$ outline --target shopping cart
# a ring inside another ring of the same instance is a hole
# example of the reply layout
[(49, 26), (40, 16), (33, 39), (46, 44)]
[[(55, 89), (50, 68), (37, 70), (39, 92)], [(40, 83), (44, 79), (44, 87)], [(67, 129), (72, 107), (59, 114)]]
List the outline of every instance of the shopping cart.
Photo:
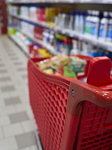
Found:
[[(35, 63), (46, 58), (29, 59), (28, 64), (28, 72), (29, 86), (30, 102), (38, 128), (39, 134), (41, 140), (42, 146), (44, 150), (97, 150), (112, 150), (112, 90), (111, 92), (112, 86), (112, 81), (110, 77), (111, 63), (110, 59), (107, 57), (98, 57), (92, 59), (89, 65), (89, 70), (87, 64), (85, 76), (87, 73), (88, 68), (87, 84), (79, 80), (65, 77), (60, 77), (52, 75), (49, 75), (40, 70)], [(89, 62), (89, 57), (81, 56)]]

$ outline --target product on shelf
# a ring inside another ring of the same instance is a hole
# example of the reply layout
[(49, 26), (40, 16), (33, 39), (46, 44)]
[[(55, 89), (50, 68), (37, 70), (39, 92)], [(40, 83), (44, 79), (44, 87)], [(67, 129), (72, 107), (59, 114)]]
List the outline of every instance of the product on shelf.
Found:
[[(70, 9), (61, 8), (45, 7), (40, 7), (32, 5), (31, 6), (25, 5), (18, 6), (14, 5), (11, 6), (12, 10), (12, 13), (17, 15), (21, 14), (23, 19), (27, 18), (31, 19), (31, 23), (30, 21), (24, 21), (15, 17), (13, 17), (12, 21), (12, 25), (17, 29), (21, 30), (25, 35), (25, 33), (30, 37), (31, 37), (35, 40), (39, 40), (39, 41), (45, 48), (49, 49), (50, 45), (54, 49), (56, 53), (62, 53), (67, 55), (72, 54), (78, 54), (89, 55), (94, 57), (99, 56), (107, 56), (112, 59), (111, 52), (107, 52), (100, 48), (93, 46), (94, 45), (94, 41), (95, 39), (95, 43), (97, 38), (99, 38), (99, 42), (104, 41), (104, 40), (110, 44), (111, 44), (112, 38), (112, 14), (110, 11), (109, 13), (105, 12), (103, 13), (103, 17), (101, 12), (92, 10), (88, 10), (87, 12), (81, 11), (74, 11)], [(70, 32), (68, 31), (75, 33), (83, 38), (82, 39), (82, 40), (68, 37), (72, 35), (66, 34)], [(89, 44), (89, 42), (84, 42), (86, 37), (89, 38), (93, 39), (93, 43)], [(49, 26), (53, 26), (55, 30), (51, 30)], [(43, 27), (43, 26), (49, 24), (48, 29), (47, 26)], [(41, 27), (41, 22), (47, 22), (45, 23), (47, 24), (42, 23)], [(38, 23), (36, 24), (38, 25), (34, 24), (39, 21), (39, 26)], [(57, 33), (58, 30), (58, 35)]]
[[(112, 40), (111, 25), (112, 27), (112, 15), (110, 11), (109, 13), (105, 12), (103, 14), (103, 18), (101, 12), (93, 10), (88, 10), (87, 12), (81, 11), (76, 11), (72, 10), (69, 8), (62, 8), (44, 7), (40, 6), (40, 7), (33, 5), (18, 5), (9, 5), (9, 10), (11, 13), (11, 14), (19, 16), (20, 15), (23, 19), (27, 18), (32, 21), (39, 22), (41, 25), (41, 22), (45, 22), (49, 25), (55, 28), (55, 27), (59, 27), (61, 31), (61, 28), (64, 29), (72, 31), (75, 33), (79, 33), (89, 37), (90, 36), (95, 38), (99, 38), (100, 40), (104, 40), (108, 42), (111, 42)], [(43, 36), (47, 36), (46, 32)]]
[(44, 29), (43, 32), (43, 40), (45, 43), (49, 43), (49, 44), (53, 45), (54, 39), (54, 33), (55, 32), (51, 31)]
[(30, 6), (29, 9), (29, 17), (33, 20), (37, 20), (38, 18), (38, 13), (39, 7), (35, 6)]
[(43, 28), (38, 26), (35, 26), (34, 29), (34, 35), (35, 39), (43, 40)]
[(37, 44), (33, 42), (31, 42), (29, 46), (29, 53), (30, 57), (34, 58), (39, 57), (46, 57), (53, 56), (48, 52), (47, 51), (47, 50), (42, 48)]
[(14, 35), (15, 35), (16, 29), (15, 30), (12, 26), (8, 26), (8, 35), (11, 35), (9, 36)]
[(20, 16), (23, 17), (28, 18), (29, 16), (29, 7), (26, 5), (22, 5), (20, 8)]
[(112, 42), (112, 13), (110, 11), (109, 16), (108, 25), (107, 32), (106, 41)]
[(104, 40), (106, 40), (107, 33), (108, 23), (109, 19), (108, 21), (108, 12), (104, 12), (103, 15), (103, 17), (100, 22), (100, 26), (99, 35), (99, 39)]
[(54, 42), (54, 46), (57, 52), (59, 52), (63, 54), (69, 55), (70, 53), (71, 48), (72, 50), (72, 39), (64, 35), (59, 34), (55, 34)]

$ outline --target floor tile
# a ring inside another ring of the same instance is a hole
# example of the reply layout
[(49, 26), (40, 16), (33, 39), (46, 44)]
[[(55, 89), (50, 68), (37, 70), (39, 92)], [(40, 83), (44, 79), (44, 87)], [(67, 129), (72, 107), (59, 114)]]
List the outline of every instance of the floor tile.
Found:
[(19, 150), (31, 150), (31, 148), (27, 147), (28, 148), (23, 148)]
[(23, 63), (21, 62), (15, 62), (14, 65), (16, 66), (23, 65)]
[(0, 116), (0, 126), (10, 125), (8, 124), (10, 124), (10, 120), (8, 116), (9, 115), (5, 116)]
[(2, 77), (1, 79), (0, 77), (0, 82), (4, 82), (9, 81), (12, 79), (9, 77)]
[(27, 111), (27, 116), (28, 114), (29, 119), (33, 119), (34, 117), (32, 110), (31, 109)]
[(16, 141), (14, 137), (9, 137), (11, 138), (5, 138), (7, 139), (0, 140), (0, 150), (17, 150), (18, 148)]
[(25, 132), (34, 131), (38, 128), (37, 127), (36, 124), (34, 120), (28, 120), (23, 122), (22, 123), (23, 127)]
[(24, 110), (23, 112), (16, 113), (14, 114), (10, 114), (9, 116), (11, 123), (15, 123), (24, 121), (29, 119), (27, 114)]
[(1, 63), (0, 62), (0, 67), (4, 67), (5, 65)]
[(16, 54), (12, 52), (12, 53), (7, 54), (10, 56), (15, 56)]
[(37, 145), (33, 145), (32, 147), (31, 145), (31, 150), (38, 150), (38, 146)]
[(16, 57), (12, 57), (11, 60), (18, 60), (20, 58)]
[(28, 75), (22, 75), (23, 80), (24, 79), (27, 79), (28, 77)]
[(23, 133), (23, 131), (22, 127), (20, 123), (16, 123), (16, 124), (11, 125), (13, 124), (5, 126), (4, 125), (3, 130), (5, 137), (13, 136), (18, 135)]
[(15, 107), (17, 111), (17, 112), (24, 111), (31, 109), (30, 105), (25, 103), (20, 103), (22, 104), (16, 104)]
[(14, 97), (10, 98), (4, 99), (6, 105), (18, 104), (21, 103), (20, 98), (18, 97)]
[[(16, 44), (9, 39), (5, 37), (6, 38), (1, 38), (0, 43), (0, 95), (0, 150), (38, 150), (37, 145), (35, 144), (37, 144), (34, 132), (36, 130), (36, 126), (34, 120), (29, 101), (28, 83), (27, 70), (27, 60), (28, 60), (26, 56), (19, 48)], [(7, 62), (5, 60), (6, 58)], [(10, 135), (10, 140), (9, 138)]]
[(0, 98), (0, 107), (3, 106), (5, 106), (5, 103), (3, 98)]
[(3, 134), (1, 126), (0, 129), (0, 141), (3, 137)]
[[(30, 132), (26, 133), (16, 136), (16, 140), (19, 148), (20, 149), (24, 148), (29, 147), (36, 144), (35, 132)], [(23, 143), (23, 141), (24, 141), (24, 142)]]
[(7, 70), (3, 69), (1, 70), (0, 68), (0, 74), (3, 73), (1, 74), (6, 73), (7, 73)]
[(12, 106), (6, 106), (2, 107), (4, 106), (0, 107), (0, 115), (6, 115), (14, 113), (17, 111), (15, 107), (11, 105)]
[(15, 90), (14, 86), (4, 86), (6, 87), (1, 87), (1, 92), (5, 92), (14, 91)]
[(26, 68), (18, 68), (17, 70), (21, 72), (22, 71), (26, 71)]

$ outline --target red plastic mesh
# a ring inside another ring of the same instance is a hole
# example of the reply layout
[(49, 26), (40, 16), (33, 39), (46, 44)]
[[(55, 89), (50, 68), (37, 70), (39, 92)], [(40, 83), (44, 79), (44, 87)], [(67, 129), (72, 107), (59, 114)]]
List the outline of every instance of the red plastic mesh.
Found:
[[(38, 128), (43, 147), (44, 150), (60, 150), (64, 128), (66, 115), (66, 108), (68, 96), (68, 94), (70, 82), (66, 82), (66, 86), (59, 84), (54, 81), (45, 79), (43, 75), (39, 74), (36, 67), (30, 61), (28, 65), (29, 85), (30, 101), (35, 118)], [(109, 118), (109, 115), (110, 109), (99, 107), (89, 102), (86, 102), (83, 108), (83, 110), (80, 121), (76, 139), (75, 144), (74, 150), (111, 150), (112, 148), (112, 117)], [(111, 119), (110, 120), (110, 128), (109, 126), (108, 128), (106, 123), (108, 119), (107, 118)], [(111, 112), (111, 117), (112, 115), (112, 110)]]
[(51, 83), (39, 75), (37, 74), (36, 69), (32, 68), (29, 64), (28, 70), (29, 68), (29, 78), (30, 96), (30, 101), (33, 111), (38, 128), (40, 136), (44, 150), (60, 150), (60, 149), (62, 138), (64, 128), (66, 113), (66, 109), (68, 94), (69, 86), (66, 88), (62, 86), (57, 84)]
[[(94, 104), (90, 102), (86, 102), (84, 107), (83, 110), (80, 125), (78, 136), (77, 145), (77, 150), (111, 150), (112, 148), (112, 126), (109, 127), (111, 128), (106, 128), (106, 122), (110, 109), (106, 108), (104, 108), (97, 106)], [(111, 117), (110, 120), (111, 121), (112, 121)], [(75, 147), (74, 149), (76, 149)]]

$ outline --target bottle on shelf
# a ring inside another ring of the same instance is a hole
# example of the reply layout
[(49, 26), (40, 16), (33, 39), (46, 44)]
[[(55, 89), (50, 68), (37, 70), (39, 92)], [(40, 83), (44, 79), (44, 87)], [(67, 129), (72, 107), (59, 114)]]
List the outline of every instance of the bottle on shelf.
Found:
[(92, 36), (96, 38), (98, 37), (99, 25), (100, 20), (99, 17), (99, 11), (93, 11), (93, 15), (92, 24)]
[(79, 33), (83, 34), (84, 32), (85, 19), (84, 13), (81, 11), (79, 17)]
[(112, 40), (112, 12), (110, 12), (109, 15), (110, 18), (108, 22), (108, 27), (107, 32), (106, 41), (111, 42)]
[(101, 40), (106, 40), (107, 33), (108, 23), (109, 22), (108, 17), (108, 12), (104, 12), (103, 15), (103, 17), (100, 22), (99, 36), (100, 41)]
[(92, 33), (92, 19), (93, 21), (92, 12), (93, 11), (89, 10), (87, 12), (87, 16), (85, 20), (85, 32), (84, 30), (85, 35), (91, 35)]
[(71, 55), (75, 55), (79, 54), (77, 46), (77, 40), (73, 39), (72, 41), (73, 45), (73, 49), (71, 49), (70, 53)]
[(80, 17), (79, 19), (80, 13), (79, 11), (76, 11), (75, 19), (74, 23), (75, 29), (74, 27), (75, 31), (75, 32), (79, 32), (79, 21)]
[(68, 24), (68, 28), (71, 30), (75, 29), (74, 28), (74, 19), (75, 21), (74, 11), (71, 11), (70, 15), (70, 19)]

